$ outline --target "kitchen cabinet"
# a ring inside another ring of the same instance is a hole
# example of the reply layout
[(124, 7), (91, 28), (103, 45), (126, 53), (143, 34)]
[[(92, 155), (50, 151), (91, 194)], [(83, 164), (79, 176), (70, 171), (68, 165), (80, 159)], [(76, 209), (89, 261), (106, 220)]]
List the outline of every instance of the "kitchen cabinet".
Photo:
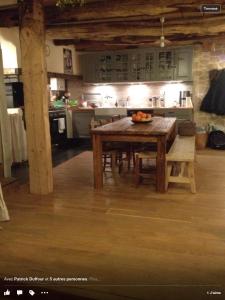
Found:
[(98, 83), (125, 82), (163, 81), (180, 80), (191, 80), (192, 70), (192, 51), (191, 47), (173, 48), (169, 49), (165, 48), (161, 49), (156, 48), (152, 48), (132, 50), (125, 50), (110, 52), (83, 54), (82, 57), (82, 70), (85, 83), (86, 82)]
[(152, 81), (156, 79), (156, 73), (157, 75), (156, 68), (156, 51), (152, 50), (147, 50), (146, 52), (145, 50), (143, 57), (144, 55), (144, 62), (142, 74), (143, 74), (143, 81)]
[(112, 67), (113, 71), (112, 70), (113, 77), (112, 77), (114, 82), (121, 82), (128, 81), (129, 79), (129, 54), (125, 52), (117, 52), (112, 56), (113, 58), (113, 63)]
[(184, 121), (184, 120), (188, 120), (192, 121), (193, 119), (193, 109), (189, 108), (191, 109), (169, 109), (165, 110), (165, 117), (173, 117), (177, 118), (177, 121), (178, 123)]
[(176, 65), (175, 71), (175, 75), (174, 73), (175, 78), (173, 79), (178, 80), (185, 80), (187, 81), (192, 79), (192, 48), (182, 48), (178, 49), (175, 49), (175, 67)]
[(129, 72), (129, 80), (132, 81), (144, 81), (145, 75), (143, 71), (144, 69), (144, 57), (142, 52), (140, 51), (130, 52), (129, 62), (130, 60), (129, 67), (130, 67)]
[(123, 116), (127, 116), (127, 108), (123, 107), (116, 107), (118, 108), (113, 107), (111, 108), (95, 108), (95, 118), (96, 120), (103, 119), (108, 119), (113, 116), (115, 115), (119, 115), (125, 117)]
[(103, 54), (97, 55), (94, 61), (94, 75), (93, 73), (96, 82), (112, 82), (113, 80), (113, 55), (109, 54), (111, 53), (105, 53), (107, 54)]
[(83, 78), (84, 82), (97, 82), (98, 78), (97, 77), (95, 78), (96, 59), (96, 55), (94, 54), (81, 54), (80, 57), (80, 62)]
[(50, 78), (50, 84), (51, 90), (56, 91), (65, 91), (65, 79), (61, 78)]
[(160, 80), (158, 81), (165, 80), (173, 80), (174, 78), (174, 71), (175, 67), (174, 62), (174, 54), (173, 50), (159, 50), (158, 52), (157, 50), (157, 55), (156, 60), (157, 64), (156, 69), (157, 69), (156, 80)]
[(81, 111), (73, 111), (72, 114), (73, 132), (73, 137), (76, 138), (89, 138), (90, 136), (90, 127), (91, 119), (94, 118), (94, 110), (90, 111), (90, 110), (87, 111), (83, 110)]

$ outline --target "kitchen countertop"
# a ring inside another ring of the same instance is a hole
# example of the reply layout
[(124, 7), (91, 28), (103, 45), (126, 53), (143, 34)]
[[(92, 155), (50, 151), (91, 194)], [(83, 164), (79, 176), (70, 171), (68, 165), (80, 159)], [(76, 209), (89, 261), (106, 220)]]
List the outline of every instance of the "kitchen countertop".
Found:
[(98, 110), (107, 111), (111, 109), (115, 111), (115, 110), (119, 110), (118, 111), (122, 109), (123, 110), (182, 110), (193, 109), (193, 105), (192, 104), (184, 107), (177, 106), (163, 107), (130, 107), (132, 106), (124, 107), (99, 107), (95, 108), (87, 107), (67, 107), (68, 110), (71, 110), (77, 112), (86, 112)]
[(137, 109), (140, 110), (180, 110), (189, 109), (193, 109), (193, 106), (191, 105), (183, 107), (178, 106), (162, 107), (155, 107), (157, 106), (153, 107), (127, 107), (127, 109), (132, 110), (132, 109), (137, 110)]
[(78, 107), (80, 108), (74, 107), (68, 107), (67, 109), (74, 112), (87, 112), (94, 111), (94, 108), (88, 107), (87, 108), (83, 107)]

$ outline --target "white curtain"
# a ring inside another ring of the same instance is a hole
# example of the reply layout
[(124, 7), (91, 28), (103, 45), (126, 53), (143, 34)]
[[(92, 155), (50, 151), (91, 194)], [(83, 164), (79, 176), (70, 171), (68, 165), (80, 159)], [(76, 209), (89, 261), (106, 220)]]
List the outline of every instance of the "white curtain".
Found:
[(5, 94), (5, 88), (3, 74), (3, 66), (2, 57), (1, 44), (0, 46), (0, 156), (1, 154), (0, 159), (3, 163), (4, 171), (4, 177), (11, 177), (12, 154), (11, 146), (10, 129), (10, 125), (9, 118), (7, 112), (7, 106)]
[(12, 152), (13, 162), (18, 162), (26, 161), (27, 159), (27, 142), (23, 119), (23, 113), (21, 109), (19, 108), (11, 108), (13, 109), (8, 109), (8, 113), (10, 122), (10, 131), (12, 148)]

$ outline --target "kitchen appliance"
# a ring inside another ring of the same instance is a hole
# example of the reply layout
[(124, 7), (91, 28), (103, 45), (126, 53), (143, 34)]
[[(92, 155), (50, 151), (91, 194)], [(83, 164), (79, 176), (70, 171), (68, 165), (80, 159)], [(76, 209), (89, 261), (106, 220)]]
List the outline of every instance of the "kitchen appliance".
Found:
[(66, 110), (63, 108), (51, 108), (49, 111), (49, 119), (50, 127), (51, 143), (54, 145), (65, 145), (67, 141), (67, 137), (66, 118)]
[(179, 96), (179, 105), (182, 107), (186, 106), (187, 102), (191, 99), (191, 92), (189, 91), (180, 91)]
[(16, 108), (24, 106), (24, 98), (23, 87), (23, 83), (21, 82), (7, 82), (6, 84), (5, 82), (5, 87), (7, 102), (7, 108)]

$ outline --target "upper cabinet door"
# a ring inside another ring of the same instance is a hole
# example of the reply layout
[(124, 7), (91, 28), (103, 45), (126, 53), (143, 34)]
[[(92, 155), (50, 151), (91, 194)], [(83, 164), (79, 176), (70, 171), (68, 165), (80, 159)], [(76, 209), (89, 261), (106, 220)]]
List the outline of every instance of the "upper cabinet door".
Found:
[(96, 79), (94, 75), (95, 73), (95, 68), (96, 58), (94, 54), (84, 54), (80, 55), (81, 68), (84, 82), (93, 83), (91, 82), (96, 82), (97, 78)]
[(175, 59), (176, 65), (175, 76), (175, 80), (192, 80), (192, 49), (190, 48), (181, 48), (175, 50)]
[(129, 79), (129, 57), (128, 53), (124, 51), (125, 52), (120, 51), (122, 52), (116, 52), (114, 53), (113, 68), (114, 71), (113, 76), (113, 80), (111, 81), (118, 82), (127, 82)]
[(165, 50), (158, 50), (157, 53), (157, 59), (156, 57), (157, 67), (156, 65), (157, 72), (156, 76), (157, 80), (173, 80), (174, 78), (174, 71), (175, 67), (174, 63), (174, 54), (173, 50), (169, 50), (163, 49)]
[(110, 53), (104, 53), (103, 51), (103, 53), (96, 55), (95, 59), (93, 60), (94, 68), (94, 72), (93, 77), (95, 78), (95, 82), (101, 82), (105, 83), (112, 82), (113, 80), (113, 55)]
[(129, 81), (135, 81), (133, 82), (140, 81), (144, 81), (144, 64), (143, 53), (140, 51), (133, 51), (129, 53)]
[(143, 53), (144, 62), (143, 69), (143, 81), (153, 81), (157, 80), (156, 63), (156, 51), (152, 50), (149, 49)]

